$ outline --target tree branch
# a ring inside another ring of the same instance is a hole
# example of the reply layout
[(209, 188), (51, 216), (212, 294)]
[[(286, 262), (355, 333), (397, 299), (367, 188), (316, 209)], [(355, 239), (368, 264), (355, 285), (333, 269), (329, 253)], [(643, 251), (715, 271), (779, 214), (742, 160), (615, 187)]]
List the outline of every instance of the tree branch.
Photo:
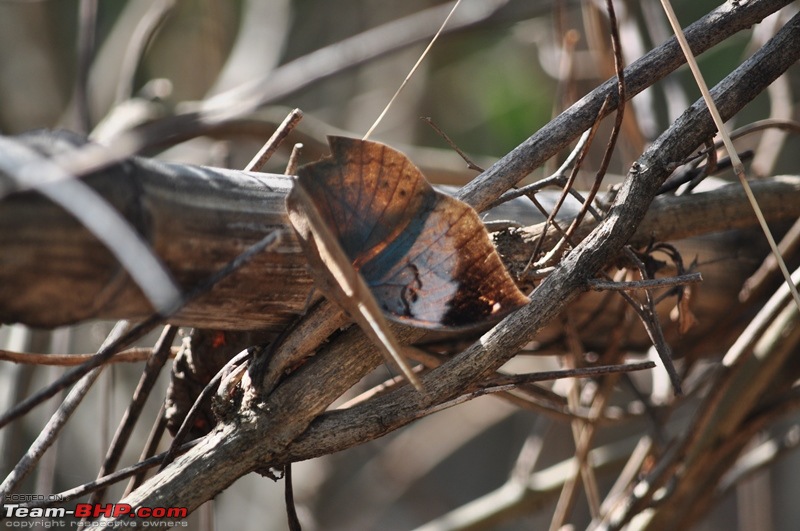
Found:
[[(287, 176), (162, 163), (137, 157), (84, 178), (89, 185), (115, 207), (145, 240), (185, 292), (275, 229), (284, 232), (284, 243), (276, 250), (263, 252), (204, 296), (192, 301), (167, 321), (176, 325), (229, 330), (281, 329), (303, 312), (312, 283), (306, 272), (306, 261), (286, 220), (284, 200), (291, 184)], [(6, 196), (0, 203), (0, 278), (4, 296), (0, 298), (0, 321), (47, 327), (78, 323), (90, 319), (138, 319), (152, 314), (152, 308), (104, 245), (65, 211), (33, 192)], [(755, 226), (756, 222), (739, 185), (728, 185), (716, 190), (685, 196), (658, 196), (629, 243), (642, 246), (653, 240), (668, 241), (730, 229)], [(753, 190), (771, 222), (800, 217), (800, 177), (786, 176), (752, 182)], [(497, 235), (495, 245), (511, 271), (522, 271), (543, 228), (541, 224)], [(591, 217), (580, 224), (574, 239), (584, 239), (598, 224)], [(538, 212), (515, 209), (512, 215), (521, 223), (540, 218)], [(543, 243), (553, 244), (560, 236), (551, 226)], [(58, 142), (57, 133), (41, 135), (36, 141)], [(0, 150), (0, 157), (10, 157)]]
[[(219, 492), (245, 473), (299, 458), (299, 440), (318, 448), (341, 449), (376, 438), (413, 421), (423, 409), (452, 399), (501, 365), (560, 312), (585, 286), (587, 280), (614, 258), (636, 230), (660, 186), (676, 164), (714, 133), (714, 126), (702, 102), (696, 102), (642, 156), (629, 173), (605, 220), (559, 264), (533, 293), (531, 304), (512, 314), (473, 345), (423, 378), (428, 393), (424, 396), (407, 386), (344, 411), (331, 413), (317, 419), (332, 402), (382, 360), (356, 328), (351, 328), (326, 345), (305, 365), (288, 377), (261, 404), (250, 401), (247, 393), (241, 403), (234, 401), (214, 433), (122, 501), (137, 506), (178, 505), (193, 509)], [(730, 118), (800, 57), (800, 41), (795, 37), (800, 27), (800, 15), (793, 18), (774, 38), (717, 86), (713, 92), (723, 116)], [(421, 332), (407, 329), (397, 331), (400, 341), (414, 340)], [(331, 417), (348, 429), (332, 432)]]
[[(468, 184), (459, 192), (458, 197), (471, 205), (480, 212), (504, 192), (513, 186), (587, 130), (598, 117), (601, 106), (608, 96), (609, 102), (605, 110), (605, 116), (617, 109), (617, 81), (615, 77), (608, 80), (578, 101)], [(737, 32), (749, 27), (789, 3), (781, 0), (745, 3), (727, 2), (685, 29), (686, 38), (697, 56)], [(624, 70), (626, 97), (630, 99), (684, 64), (686, 60), (675, 37), (646, 54)]]

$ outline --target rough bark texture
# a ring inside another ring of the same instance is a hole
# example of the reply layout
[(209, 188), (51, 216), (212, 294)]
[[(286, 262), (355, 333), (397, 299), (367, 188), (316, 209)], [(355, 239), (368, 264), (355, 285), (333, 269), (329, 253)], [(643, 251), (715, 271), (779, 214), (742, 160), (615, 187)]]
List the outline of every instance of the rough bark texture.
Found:
[[(184, 291), (201, 282), (272, 231), (280, 231), (284, 237), (277, 248), (260, 253), (250, 263), (181, 310), (173, 319), (175, 324), (223, 329), (281, 329), (303, 309), (311, 285), (303, 256), (288, 225), (283, 201), (292, 181), (287, 176), (252, 173), (158, 163), (150, 159), (134, 158), (85, 177), (85, 181), (113, 206), (145, 240)], [(48, 327), (74, 323), (93, 318), (142, 318), (154, 310), (108, 249), (66, 211), (33, 191), (6, 196), (0, 204), (0, 245), (5, 250), (0, 261), (0, 321)], [(40, 142), (58, 140), (56, 134), (36, 139)]]
[[(191, 301), (169, 320), (172, 324), (224, 330), (280, 330), (303, 311), (312, 283), (306, 272), (305, 258), (286, 219), (284, 200), (292, 181), (287, 176), (158, 163), (149, 159), (135, 158), (95, 173), (84, 180), (112, 204), (150, 245), (184, 291), (208, 277), (272, 230), (283, 234), (279, 248), (262, 253), (202, 297)], [(74, 324), (88, 319), (141, 318), (153, 312), (150, 305), (107, 248), (69, 213), (34, 192), (12, 194), (0, 200), (0, 245), (5, 251), (0, 257), (0, 321), (47, 327)], [(757, 226), (740, 185), (729, 185), (719, 189), (689, 196), (656, 198), (629, 243), (645, 246), (649, 241), (670, 241), (727, 230)], [(800, 217), (800, 186), (796, 177), (785, 176), (754, 183), (753, 188), (770, 222), (777, 222)], [(536, 225), (495, 235), (498, 250), (512, 272), (524, 269), (543, 227)], [(584, 239), (598, 224), (589, 218), (579, 228), (575, 239)], [(516, 209), (512, 215), (517, 220), (536, 218), (533, 212)], [(559, 234), (551, 227), (544, 245), (552, 244)], [(732, 244), (719, 239), (721, 249)]]
[[(246, 394), (241, 403), (232, 403), (230, 413), (202, 446), (196, 447), (124, 500), (135, 506), (162, 505), (166, 502), (192, 509), (219, 492), (245, 472), (316, 454), (313, 448), (340, 449), (378, 437), (419, 417), (430, 407), (458, 396), (483, 376), (495, 370), (554, 318), (584, 289), (588, 279), (615, 258), (622, 246), (634, 235), (658, 189), (673, 167), (713, 134), (714, 127), (704, 104), (697, 102), (643, 154), (626, 179), (604, 221), (568, 255), (534, 293), (530, 305), (512, 314), (469, 348), (423, 378), (428, 393), (423, 396), (407, 386), (348, 410), (322, 414), (329, 404), (380, 361), (363, 337), (353, 327), (323, 347), (311, 361), (283, 381), (269, 396), (263, 397), (245, 382)], [(796, 38), (800, 23), (800, 17), (795, 16), (772, 41), (718, 85), (713, 92), (723, 117), (730, 118), (800, 57), (800, 40)], [(478, 199), (468, 194), (475, 206), (485, 205), (516, 180), (503, 178)], [(420, 334), (410, 330), (398, 332), (402, 340), (412, 340)], [(530, 154), (527, 144), (516, 155)], [(494, 179), (485, 176), (474, 188)], [(488, 176), (502, 174), (503, 170), (492, 170)]]

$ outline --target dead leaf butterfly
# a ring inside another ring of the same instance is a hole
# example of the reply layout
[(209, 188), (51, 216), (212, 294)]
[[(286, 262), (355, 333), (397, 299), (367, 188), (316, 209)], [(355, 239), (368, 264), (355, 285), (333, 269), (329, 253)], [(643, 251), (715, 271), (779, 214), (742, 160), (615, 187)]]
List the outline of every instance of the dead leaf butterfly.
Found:
[(405, 155), (381, 143), (340, 137), (329, 137), (331, 156), (299, 168), (295, 184), (287, 199), (289, 218), (297, 232), (309, 260), (311, 273), (320, 289), (345, 309), (374, 340), (382, 343), (395, 360), (397, 346), (392, 337), (380, 338), (386, 331), (381, 313), (391, 319), (407, 325), (434, 330), (453, 330), (473, 328), (492, 322), (528, 303), (528, 299), (516, 286), (500, 260), (478, 215), (470, 206), (435, 190)]
[[(497, 320), (528, 302), (528, 298), (519, 290), (504, 267), (477, 213), (467, 204), (435, 190), (405, 155), (381, 143), (341, 137), (329, 137), (332, 156), (301, 167), (287, 203), (293, 225), (308, 223), (308, 210), (315, 210), (314, 216), (335, 241), (316, 242), (312, 262), (312, 274), (328, 296), (333, 284), (342, 284), (335, 277), (349, 274), (343, 264), (331, 266), (330, 248), (334, 247), (361, 276), (381, 311), (391, 319), (408, 325), (436, 330), (473, 328)], [(321, 258), (319, 246), (325, 247)], [(317, 271), (321, 264), (326, 271)]]

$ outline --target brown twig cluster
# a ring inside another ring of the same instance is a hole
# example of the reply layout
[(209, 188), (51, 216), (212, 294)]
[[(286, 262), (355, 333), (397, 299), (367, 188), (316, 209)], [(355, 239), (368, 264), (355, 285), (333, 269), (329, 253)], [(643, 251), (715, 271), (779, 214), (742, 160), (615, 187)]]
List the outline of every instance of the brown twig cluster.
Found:
[[(604, 197), (601, 190), (637, 110), (631, 100), (679, 67), (684, 60), (673, 39), (627, 65), (612, 2), (600, 19), (611, 36), (610, 70), (614, 75), (480, 174), (455, 195), (478, 211), (528, 204), (494, 238), (496, 248), (520, 287), (532, 290), (530, 303), (489, 329), (456, 337), (431, 335), (417, 328), (391, 325), (392, 333), (408, 348), (423, 394), (396, 377), (350, 394), (383, 363), (380, 354), (342, 309), (316, 293), (283, 205), (292, 178), (258, 172), (285, 139), (303, 140), (297, 111), (270, 126), (273, 137), (242, 171), (164, 164), (135, 154), (185, 138), (240, 128), (265, 104), (319, 80), (429, 37), (436, 29), (429, 20), (452, 6), (441, 6), (375, 29), (286, 63), (261, 80), (220, 94), (163, 118), (103, 131), (103, 144), (66, 141), (48, 133), (0, 142), (0, 233), (4, 246), (20, 253), (39, 244), (37, 259), (10, 261), (1, 271), (0, 317), (50, 327), (99, 318), (124, 317), (94, 356), (41, 357), (7, 349), (0, 358), (18, 363), (75, 365), (56, 380), (0, 412), (0, 428), (8, 429), (47, 399), (70, 390), (45, 427), (0, 483), (0, 495), (18, 490), (56, 440), (102, 371), (112, 362), (146, 360), (145, 368), (93, 481), (61, 491), (62, 499), (102, 502), (110, 485), (132, 477), (121, 501), (135, 506), (180, 506), (194, 510), (252, 471), (291, 483), (293, 463), (338, 452), (382, 437), (408, 425), (491, 393), (520, 410), (536, 412), (535, 426), (504, 486), (428, 524), (431, 529), (483, 528), (547, 506), (550, 529), (583, 520), (592, 529), (617, 529), (644, 517), (648, 529), (682, 529), (699, 521), (726, 492), (797, 445), (792, 429), (776, 432), (775, 425), (800, 406), (797, 391), (798, 312), (785, 288), (774, 288), (774, 267), (766, 261), (739, 296), (740, 282), (704, 307), (718, 274), (714, 263), (737, 251), (735, 243), (695, 261), (691, 242), (667, 243), (755, 225), (736, 184), (698, 192), (702, 180), (727, 168), (712, 139), (716, 130), (701, 99), (689, 108), (634, 158), (625, 177)], [(711, 91), (724, 119), (733, 117), (800, 59), (800, 18), (793, 16)], [(181, 295), (156, 300), (153, 276), (134, 275), (114, 253), (121, 240), (98, 227), (69, 220), (85, 205), (67, 203), (70, 182), (83, 182), (142, 240)], [(788, 2), (757, 0), (720, 7), (685, 30), (697, 54), (781, 9)], [(800, 218), (800, 176), (771, 177), (751, 184), (770, 222), (779, 223)], [(124, 452), (170, 357), (175, 357), (171, 389), (139, 462), (122, 468)], [(455, 17), (451, 31), (506, 21), (515, 2), (493, 2)], [(575, 450), (571, 458), (549, 467), (539, 464), (546, 430), (558, 423)], [(89, 32), (82, 39), (77, 105), (80, 123), (91, 124), (86, 87), (94, 40)], [(172, 3), (160, 2), (140, 24), (133, 50), (142, 55), (171, 10)], [(533, 171), (576, 141), (571, 154), (551, 176), (514, 189)], [(119, 103), (130, 96), (139, 57), (130, 56), (117, 91)], [(768, 126), (797, 133), (797, 123), (785, 119), (743, 128), (744, 135)], [(158, 342), (145, 350), (128, 347), (163, 324)], [(286, 494), (292, 528), (302, 522), (290, 487)], [(65, 240), (75, 249), (71, 276), (64, 271)], [(54, 208), (37, 193), (50, 189), (68, 210)], [(181, 325), (196, 328), (179, 349), (173, 346)], [(96, 14), (88, 1), (80, 24), (94, 26)], [(156, 453), (167, 428), (175, 435), (168, 451)], [(780, 249), (795, 250), (798, 230), (792, 229)], [(649, 349), (661, 362), (631, 360)], [(592, 164), (587, 193), (576, 185)], [(515, 371), (508, 364), (525, 360), (535, 368)], [(598, 161), (592, 161), (592, 149), (608, 138)], [(56, 170), (29, 178), (35, 164)], [(608, 490), (600, 478), (613, 472), (615, 484)], [(586, 494), (586, 514), (580, 517), (579, 492)], [(285, 173), (295, 174), (298, 146)], [(72, 281), (81, 283), (77, 296), (65, 291)], [(608, 131), (601, 121), (612, 112), (616, 118)], [(634, 435), (609, 439), (610, 428)], [(541, 192), (549, 186), (560, 189), (550, 198)]]

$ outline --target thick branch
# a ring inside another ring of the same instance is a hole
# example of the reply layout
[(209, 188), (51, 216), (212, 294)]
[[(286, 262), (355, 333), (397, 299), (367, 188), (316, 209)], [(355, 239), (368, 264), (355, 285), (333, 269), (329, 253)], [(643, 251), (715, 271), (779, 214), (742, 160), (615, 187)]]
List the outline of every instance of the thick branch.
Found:
[[(578, 101), (472, 181), (459, 192), (458, 196), (481, 212), (498, 197), (578, 137), (594, 123), (605, 99), (609, 98), (604, 115), (610, 114), (617, 109), (617, 78), (611, 78)], [(745, 30), (790, 2), (780, 0), (745, 2), (727, 2), (685, 29), (686, 37), (695, 55), (699, 55), (738, 31)], [(629, 100), (685, 63), (685, 59), (674, 37), (628, 66), (624, 72), (626, 96)]]
[[(283, 225), (279, 199), (260, 187), (265, 184), (280, 194), (285, 191), (286, 181), (276, 183), (262, 175), (190, 169), (187, 175), (180, 166), (158, 166), (138, 158), (118, 166), (114, 185), (107, 192), (136, 228), (150, 239), (156, 251), (184, 288), (207, 275), (264, 235), (264, 231)], [(34, 196), (16, 196), (15, 202), (21, 209), (0, 208), (0, 245), (10, 250), (0, 262), (0, 285), (4, 286), (0, 320), (50, 327), (91, 318), (139, 317), (151, 310), (109, 253), (69, 217), (52, 207), (32, 222), (25, 214), (28, 208), (38, 207)], [(173, 323), (227, 329), (281, 328), (302, 309), (310, 284), (297, 248), (293, 243), (262, 256), (175, 316)], [(461, 198), (480, 209), (570, 142), (591, 124), (603, 99), (610, 93), (609, 113), (615, 108), (615, 81), (610, 79), (519, 146), (460, 192)], [(726, 4), (687, 28), (687, 37), (698, 54), (789, 3), (785, 0), (756, 0), (746, 3)], [(627, 95), (631, 97), (684, 63), (676, 42), (671, 40), (632, 64), (625, 73)], [(162, 169), (174, 174), (174, 182), (145, 177), (140, 171), (159, 173)], [(27, 250), (15, 244), (23, 236), (29, 238)], [(208, 204), (211, 196), (219, 204)], [(145, 196), (152, 189), (153, 198)]]
[[(653, 241), (671, 241), (723, 231), (757, 226), (757, 220), (739, 183), (725, 185), (712, 191), (680, 196), (660, 196), (655, 199), (629, 243), (636, 247), (644, 246)], [(751, 187), (761, 207), (770, 222), (800, 218), (800, 205), (796, 205), (793, 198), (800, 194), (800, 176), (777, 176), (773, 178), (751, 182)], [(505, 256), (529, 256), (545, 227), (542, 223), (515, 231), (519, 238), (504, 238), (497, 242), (498, 248)], [(580, 241), (590, 234), (599, 224), (595, 219), (586, 219), (575, 232), (575, 239)], [(544, 247), (554, 244), (561, 238), (561, 234), (551, 226), (545, 235)]]
[[(339, 449), (373, 439), (412, 421), (429, 405), (446, 401), (457, 396), (483, 375), (494, 371), (559, 313), (585, 287), (585, 282), (614, 257), (634, 233), (659, 188), (676, 162), (682, 160), (714, 132), (714, 126), (702, 102), (697, 102), (645, 152), (626, 179), (605, 221), (564, 259), (556, 269), (536, 290), (529, 305), (511, 315), (464, 352), (425, 376), (424, 381), (428, 394), (423, 396), (407, 386), (358, 406), (314, 420), (328, 405), (379, 363), (380, 358), (354, 327), (321, 349), (312, 360), (285, 380), (254, 412), (245, 401), (240, 412), (224, 422), (210, 439), (211, 443), (193, 449), (125, 500), (133, 505), (156, 506), (165, 501), (192, 509), (218, 493), (244, 472), (310, 455), (299, 455), (297, 441), (301, 433), (306, 442), (316, 438), (314, 448)], [(769, 43), (713, 90), (722, 115), (728, 118), (736, 113), (800, 57), (800, 41), (796, 37), (800, 24), (800, 16), (796, 16)], [(337, 417), (348, 430), (332, 433), (331, 417)], [(412, 339), (420, 333), (408, 330), (400, 340)]]
[[(125, 216), (138, 233), (147, 239), (158, 256), (184, 290), (208, 276), (274, 229), (284, 233), (283, 243), (274, 251), (264, 252), (202, 298), (191, 302), (169, 321), (174, 324), (219, 329), (280, 329), (302, 312), (312, 283), (307, 275), (305, 259), (286, 221), (284, 199), (291, 181), (285, 176), (160, 163), (137, 157), (87, 177), (86, 181)], [(136, 286), (105, 247), (65, 211), (33, 192), (9, 196), (0, 202), (0, 287), (0, 321), (48, 327), (80, 322), (88, 319), (141, 318), (153, 311)], [(756, 222), (738, 184), (691, 196), (657, 198), (631, 242), (644, 245), (651, 240), (674, 240), (727, 229), (754, 226)], [(753, 183), (753, 188), (771, 222), (800, 217), (800, 177), (782, 177)], [(535, 225), (509, 236), (500, 234), (495, 244), (512, 271), (523, 270), (542, 227)], [(597, 224), (588, 219), (579, 227), (576, 237), (582, 240)], [(522, 223), (535, 219), (532, 212), (516, 209), (512, 215)], [(551, 227), (547, 237), (559, 237)]]
[[(714, 132), (714, 125), (702, 101), (698, 101), (689, 109), (645, 152), (626, 179), (605, 221), (576, 248), (536, 290), (529, 305), (512, 314), (469, 348), (425, 377), (423, 381), (429, 391), (428, 400), (443, 401), (456, 395), (469, 382), (499, 367), (561, 311), (583, 288), (585, 281), (614, 256), (634, 232), (646, 214), (650, 203), (662, 182), (670, 175), (672, 163), (683, 159)], [(407, 387), (347, 410), (328, 413), (317, 420), (285, 454), (286, 460), (311, 457), (322, 448), (326, 451), (338, 451), (358, 442), (377, 438), (414, 420), (425, 405), (425, 399)], [(796, 15), (773, 40), (719, 84), (712, 92), (724, 118), (730, 118), (800, 57), (800, 41), (795, 37), (800, 29), (800, 15)], [(314, 454), (304, 453), (312, 449)]]
[[(85, 181), (116, 209), (145, 240), (185, 292), (275, 229), (287, 233), (281, 246), (261, 254), (206, 295), (190, 303), (174, 316), (173, 323), (227, 329), (283, 328), (302, 309), (311, 288), (304, 258), (286, 222), (284, 200), (292, 180), (284, 176), (165, 164), (142, 158), (135, 158), (85, 177)], [(128, 274), (100, 241), (68, 213), (33, 191), (9, 195), (0, 201), (0, 282), (0, 321), (48, 327), (76, 323), (87, 319), (106, 318), (137, 319), (152, 314), (152, 308)], [(56, 133), (23, 140), (35, 146), (56, 142), (56, 150), (63, 149)]]

